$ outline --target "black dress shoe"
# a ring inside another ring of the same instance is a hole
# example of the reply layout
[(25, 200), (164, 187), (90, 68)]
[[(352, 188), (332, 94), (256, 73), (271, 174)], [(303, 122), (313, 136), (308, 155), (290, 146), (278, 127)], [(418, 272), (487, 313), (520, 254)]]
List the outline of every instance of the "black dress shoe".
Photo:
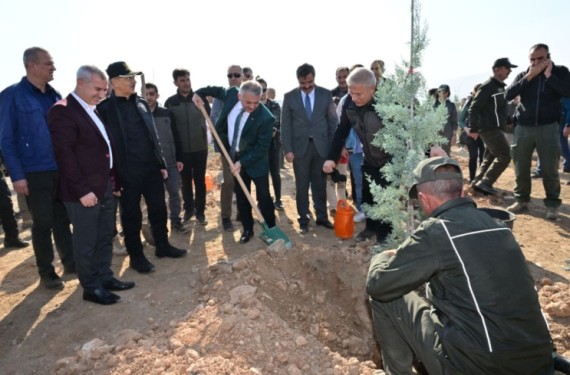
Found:
[(194, 209), (190, 209), (192, 210), (185, 211), (182, 222), (185, 223), (189, 222), (190, 220), (196, 213)]
[(376, 235), (376, 232), (370, 229), (366, 228), (360, 232), (355, 238), (356, 242), (361, 242), (369, 240), (371, 238)]
[(77, 274), (76, 266), (75, 265), (71, 265), (65, 266), (64, 264), (64, 269), (63, 274), (66, 275), (70, 275)]
[(155, 251), (155, 255), (159, 258), (167, 257), (174, 258), (179, 258), (184, 256), (187, 254), (187, 250), (177, 248), (171, 245), (168, 245), (168, 246), (160, 248), (157, 247)]
[(231, 219), (227, 218), (223, 218), (222, 220), (222, 224), (224, 231), (226, 231), (230, 232), (234, 231), (234, 228)]
[(275, 210), (280, 211), (284, 211), (284, 207), (281, 201), (276, 201), (274, 204), (274, 206)]
[(40, 276), (40, 284), (44, 286), (46, 289), (53, 290), (59, 290), (64, 288), (64, 284), (60, 277), (53, 271), (48, 274)]
[(197, 214), (196, 217), (197, 222), (201, 225), (207, 225), (208, 223), (208, 222), (203, 214)]
[(5, 238), (4, 243), (4, 247), (7, 248), (24, 248), (30, 245), (29, 244), (28, 242), (23, 241), (16, 237), (17, 238)]
[(245, 230), (240, 238), (240, 243), (246, 243), (252, 238), (254, 234), (253, 230)]
[(474, 186), (474, 189), (485, 194), (490, 195), (495, 195), (499, 192), (498, 191), (488, 184), (482, 181), (478, 181)]
[(156, 267), (145, 258), (140, 260), (135, 261), (131, 260), (130, 264), (130, 268), (132, 268), (138, 272), (142, 274), (144, 274), (154, 272), (155, 268)]
[(120, 296), (108, 291), (105, 288), (101, 287), (90, 291), (84, 289), (83, 296), (83, 300), (92, 302), (104, 305), (108, 305), (116, 303), (120, 300)]
[(334, 225), (328, 220), (317, 220), (316, 223), (316, 225), (321, 226), (323, 226), (329, 229), (334, 229)]
[(305, 234), (309, 232), (309, 228), (308, 224), (300, 224), (300, 234)]
[(110, 280), (103, 283), (103, 287), (107, 290), (112, 291), (121, 291), (130, 289), (134, 287), (136, 283), (132, 282), (127, 282), (121, 281), (113, 277)]

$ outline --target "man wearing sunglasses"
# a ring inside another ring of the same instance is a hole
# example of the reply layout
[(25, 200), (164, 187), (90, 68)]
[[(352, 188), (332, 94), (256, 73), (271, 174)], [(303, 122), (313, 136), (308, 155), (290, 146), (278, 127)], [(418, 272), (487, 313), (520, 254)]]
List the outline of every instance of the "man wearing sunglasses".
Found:
[[(223, 155), (220, 154), (222, 166), (223, 182), (221, 185), (220, 200), (222, 225), (224, 230), (230, 232), (234, 230), (234, 228), (231, 220), (232, 212), (232, 204), (234, 189), (234, 179), (229, 166)], [(243, 79), (242, 68), (238, 65), (230, 65), (227, 71), (228, 87), (239, 87), (241, 84)], [(216, 123), (223, 107), (223, 101), (214, 97), (211, 112), (211, 118), (214, 124)], [(215, 150), (219, 153), (219, 148), (214, 142)]]

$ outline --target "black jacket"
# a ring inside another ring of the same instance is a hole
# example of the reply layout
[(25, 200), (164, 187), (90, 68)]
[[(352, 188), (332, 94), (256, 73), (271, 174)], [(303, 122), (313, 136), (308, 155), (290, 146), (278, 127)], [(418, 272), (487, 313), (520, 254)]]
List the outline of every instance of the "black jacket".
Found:
[[(97, 106), (97, 110), (103, 121), (108, 126), (115, 143), (117, 154), (117, 158), (118, 162), (121, 167), (119, 171), (122, 182), (128, 179), (128, 170), (130, 166), (128, 158), (128, 146), (127, 137), (117, 104), (117, 97), (113, 94), (104, 100)], [(140, 97), (136, 95), (136, 102), (137, 110), (144, 122), (153, 146), (153, 152), (157, 161), (161, 169), (166, 169), (166, 163), (162, 153), (152, 114), (146, 101)]]
[(358, 108), (349, 93), (344, 102), (340, 118), (340, 122), (335, 132), (328, 156), (326, 160), (338, 160), (343, 147), (351, 129), (354, 129), (362, 145), (364, 156), (364, 164), (374, 167), (382, 168), (392, 157), (382, 149), (372, 144), (376, 134), (384, 127), (382, 119), (376, 112), (374, 108), (375, 102), (373, 98), (370, 103)]
[(505, 83), (491, 76), (491, 78), (483, 83), (475, 95), (469, 107), (469, 119), (470, 131), (475, 133), (487, 130), (496, 129), (505, 129), (507, 121), (507, 110), (508, 104), (505, 98)]
[(559, 121), (561, 110), (561, 97), (570, 97), (570, 72), (565, 66), (553, 66), (551, 76), (547, 79), (543, 72), (529, 81), (524, 78), (530, 69), (520, 73), (516, 76), (514, 82), (506, 89), (506, 99), (511, 100), (520, 95), (521, 104), (518, 109), (517, 118), (517, 125), (524, 126), (537, 126), (550, 124)]

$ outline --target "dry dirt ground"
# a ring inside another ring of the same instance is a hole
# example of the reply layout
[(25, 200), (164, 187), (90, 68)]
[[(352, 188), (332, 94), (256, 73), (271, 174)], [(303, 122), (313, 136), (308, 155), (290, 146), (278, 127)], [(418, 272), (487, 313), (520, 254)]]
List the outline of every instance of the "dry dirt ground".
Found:
[[(121, 279), (136, 281), (136, 288), (121, 293), (122, 301), (114, 306), (102, 306), (82, 301), (82, 291), (76, 278), (66, 277), (64, 291), (54, 292), (40, 288), (31, 246), (21, 250), (0, 249), (0, 374), (7, 374), (311, 374), (373, 374), (378, 363), (378, 353), (372, 335), (364, 288), (364, 282), (370, 258), (369, 243), (358, 244), (352, 239), (341, 241), (329, 229), (313, 226), (308, 234), (300, 235), (297, 230), (292, 171), (290, 167), (282, 171), (285, 212), (277, 212), (278, 224), (294, 243), (292, 250), (286, 250), (278, 245), (269, 250), (257, 237), (244, 246), (238, 243), (240, 231), (222, 232), (218, 211), (218, 191), (214, 189), (208, 196), (207, 226), (194, 225), (189, 235), (173, 234), (170, 241), (177, 246), (189, 248), (189, 255), (179, 260), (154, 258), (152, 246), (145, 246), (146, 254), (156, 266), (156, 272), (144, 276), (128, 269), (128, 259), (114, 255), (113, 269)], [(561, 218), (557, 221), (544, 220), (545, 210), (540, 199), (543, 195), (541, 180), (533, 180), (533, 199), (530, 213), (518, 216), (514, 224), (514, 233), (522, 247), (535, 280), (556, 347), (563, 354), (570, 357), (570, 296), (568, 263), (570, 259), (570, 186), (565, 185), (570, 175), (563, 174)], [(512, 202), (513, 171), (510, 167), (496, 185), (503, 190), (499, 199), (473, 195), (480, 207), (505, 207)], [(215, 176), (218, 170), (217, 155), (211, 157), (209, 171)], [(455, 153), (466, 171), (465, 151), (456, 149)], [(30, 231), (22, 232), (23, 239), (30, 240)], [(364, 223), (358, 223), (355, 232), (363, 229)], [(58, 260), (57, 269), (61, 274), (62, 268)], [(474, 195), (466, 186), (466, 194)]]

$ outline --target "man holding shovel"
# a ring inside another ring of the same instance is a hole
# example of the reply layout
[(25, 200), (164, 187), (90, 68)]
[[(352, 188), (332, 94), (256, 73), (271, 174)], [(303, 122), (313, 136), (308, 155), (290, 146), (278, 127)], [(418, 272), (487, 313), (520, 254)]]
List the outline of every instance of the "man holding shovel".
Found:
[[(269, 166), (268, 153), (272, 137), (273, 127), (275, 120), (272, 114), (264, 105), (260, 105), (262, 87), (257, 81), (247, 81), (242, 84), (240, 88), (234, 87), (229, 88), (210, 86), (197, 90), (192, 99), (197, 106), (204, 106), (203, 98), (210, 96), (223, 101), (223, 107), (216, 123), (216, 130), (224, 147), (228, 151), (234, 165), (232, 172), (234, 176), (239, 174), (248, 190), (250, 190), (252, 180), (256, 187), (256, 193), (261, 213), (268, 227), (271, 228), (275, 226), (275, 219), (274, 208), (269, 189)], [(246, 194), (237, 182), (235, 188), (238, 210), (241, 215), (243, 230), (239, 243), (247, 243), (254, 235), (253, 224), (252, 208)]]

